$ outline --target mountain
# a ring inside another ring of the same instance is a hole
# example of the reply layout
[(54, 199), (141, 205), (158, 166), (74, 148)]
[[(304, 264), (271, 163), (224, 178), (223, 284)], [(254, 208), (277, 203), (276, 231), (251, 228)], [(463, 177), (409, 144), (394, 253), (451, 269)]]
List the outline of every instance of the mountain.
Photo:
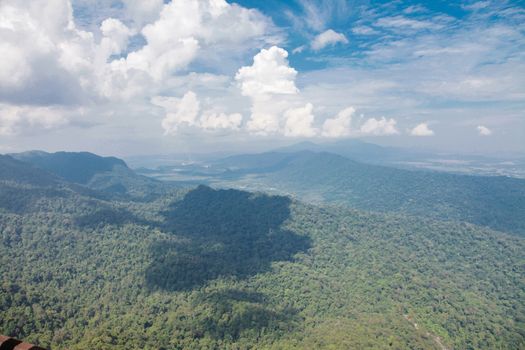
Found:
[(32, 164), (38, 167), (46, 170), (59, 176), (68, 181), (81, 184), (88, 184), (91, 179), (99, 173), (110, 172), (116, 167), (127, 169), (127, 165), (123, 160), (113, 157), (103, 157), (87, 152), (63, 152), (49, 153), (41, 151), (32, 151), (10, 155), (21, 161)]
[(320, 143), (302, 142), (273, 150), (273, 152), (284, 153), (294, 153), (302, 151), (325, 152), (340, 155), (350, 159), (365, 163), (408, 169), (420, 169), (470, 175), (507, 176), (525, 179), (525, 159), (522, 154), (495, 155), (491, 156), (471, 154), (464, 154), (422, 151), (416, 151), (404, 148), (381, 146), (356, 139), (344, 139), (336, 141)]
[[(294, 153), (282, 153), (274, 152), (225, 158), (223, 163), (217, 162), (229, 169), (241, 171), (244, 177), (240, 183), (244, 186), (261, 190), (271, 187), (307, 200), (315, 200), (348, 205), (357, 209), (385, 212), (398, 212), (444, 220), (465, 221), (501, 230), (525, 235), (525, 180), (498, 176), (494, 177), (459, 175), (439, 172), (406, 170), (357, 162), (341, 156), (325, 152), (321, 153), (303, 151)], [(245, 176), (251, 173), (257, 176)]]
[[(213, 162), (211, 165), (222, 168), (226, 168), (230, 171), (235, 171), (260, 172), (276, 170), (282, 169), (284, 167), (297, 156), (297, 153), (279, 152), (266, 152), (268, 153), (252, 154), (247, 154), (230, 156)], [(302, 152), (308, 153), (306, 150)]]
[(273, 152), (295, 153), (301, 151), (326, 152), (343, 156), (354, 160), (371, 163), (382, 163), (396, 159), (412, 158), (416, 154), (421, 155), (424, 153), (416, 153), (401, 148), (385, 147), (355, 139), (344, 139), (336, 141), (318, 144), (311, 142), (302, 142), (285, 147), (278, 148)]
[(88, 152), (63, 152), (49, 153), (41, 151), (32, 151), (23, 153), (11, 154), (12, 157), (18, 160), (32, 165), (55, 175), (68, 182), (84, 185), (92, 189), (97, 190), (116, 195), (128, 195), (138, 197), (142, 197), (156, 195), (166, 190), (168, 186), (165, 184), (147, 177), (136, 174), (133, 170), (129, 169), (124, 161), (115, 157), (104, 157)]

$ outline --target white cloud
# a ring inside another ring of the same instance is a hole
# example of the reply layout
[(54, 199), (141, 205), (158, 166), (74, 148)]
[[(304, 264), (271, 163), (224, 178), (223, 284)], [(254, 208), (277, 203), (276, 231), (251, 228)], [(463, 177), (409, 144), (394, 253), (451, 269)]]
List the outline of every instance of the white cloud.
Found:
[(103, 36), (100, 46), (102, 46), (107, 56), (106, 58), (113, 54), (119, 54), (126, 49), (128, 44), (129, 38), (132, 34), (132, 31), (121, 22), (120, 20), (112, 18), (108, 18), (101, 23), (100, 29)]
[(266, 136), (272, 134), (277, 134), (280, 130), (280, 123), (278, 114), (272, 112), (268, 113), (259, 111), (253, 111), (253, 108), (250, 120), (247, 123), (247, 127), (248, 131), (256, 135)]
[[(185, 69), (194, 61), (219, 60), (213, 55), (218, 54), (223, 65), (247, 51), (251, 46), (278, 41), (272, 22), (260, 12), (221, 0), (179, 0), (165, 4), (160, 0), (139, 1), (125, 0), (125, 11), (130, 17), (133, 29), (128, 28), (120, 19), (110, 18), (101, 21), (100, 36), (90, 32), (79, 30), (75, 25), (70, 0), (59, 0), (24, 2), (5, 0), (0, 3), (0, 20), (1, 49), (4, 57), (0, 71), (0, 99), (15, 102), (46, 104), (82, 103), (101, 97), (108, 99), (130, 98), (144, 95), (148, 98), (165, 87), (166, 80)], [(145, 45), (126, 54), (129, 39), (139, 31), (146, 41)], [(114, 56), (125, 53), (125, 57), (109, 62)], [(140, 30), (141, 23), (150, 23)]]
[(6, 104), (0, 103), (0, 135), (15, 135), (28, 128), (40, 128), (49, 129), (58, 126), (64, 125), (68, 123), (67, 114), (71, 114), (75, 111), (69, 111), (65, 109), (56, 107), (44, 107), (22, 106)]
[(317, 31), (323, 30), (329, 22), (346, 19), (350, 9), (350, 6), (347, 0), (316, 1), (308, 0), (297, 0), (298, 4), (303, 8), (299, 13), (294, 13), (290, 10), (286, 10), (285, 13), (292, 22), (295, 27), (299, 30), (305, 30), (305, 27)]
[(131, 70), (138, 70), (146, 72), (157, 81), (161, 81), (173, 74), (185, 68), (197, 58), (202, 59), (212, 55), (222, 47), (226, 48), (225, 56), (236, 51), (236, 45), (241, 45), (250, 40), (275, 40), (264, 37), (272, 24), (257, 11), (246, 9), (235, 4), (229, 4), (223, 0), (210, 0), (206, 1), (192, 0), (179, 0), (170, 2), (163, 7), (158, 20), (145, 26), (141, 32), (147, 43), (144, 47), (113, 63), (111, 67), (126, 74)]
[(424, 7), (420, 5), (412, 5), (403, 10), (403, 12), (407, 14), (422, 13), (427, 11), (428, 10)]
[(379, 136), (380, 135), (392, 135), (400, 133), (396, 128), (396, 122), (393, 118), (387, 119), (383, 117), (380, 119), (370, 118), (366, 120), (364, 124), (360, 128), (360, 132), (363, 134), (367, 134)]
[(177, 133), (182, 126), (188, 126), (202, 129), (207, 131), (231, 129), (232, 130), (240, 130), (243, 116), (239, 113), (228, 114), (220, 112), (220, 113), (210, 109), (203, 112), (199, 119), (199, 113), (201, 108), (201, 104), (193, 91), (189, 91), (184, 94), (182, 98), (177, 98), (169, 96), (156, 96), (151, 99), (151, 103), (164, 109), (165, 115), (161, 123), (166, 135), (173, 135)]
[(312, 125), (314, 121), (313, 109), (313, 105), (310, 103), (308, 103), (303, 107), (288, 109), (284, 114), (285, 121), (284, 132), (284, 136), (295, 137), (312, 137), (316, 135), (317, 131)]
[(23, 84), (30, 76), (32, 72), (31, 66), (26, 58), (23, 51), (12, 43), (6, 42), (0, 42), (0, 52), (2, 52), (2, 64), (0, 64), (0, 86), (7, 88), (16, 88)]
[[(64, 105), (83, 106), (104, 113), (101, 109), (106, 108), (110, 110), (125, 109), (122, 104), (133, 100), (137, 107), (145, 110), (152, 107), (149, 103), (137, 103), (137, 101), (151, 101), (153, 95), (177, 95), (193, 87), (192, 75), (187, 73), (188, 67), (193, 63), (228, 69), (235, 62), (256, 46), (277, 42), (281, 39), (271, 20), (256, 10), (247, 8), (221, 0), (178, 0), (166, 4), (161, 0), (124, 0), (124, 11), (111, 13), (120, 19), (86, 15), (97, 20), (101, 27), (96, 28), (94, 23), (84, 23), (84, 28), (91, 28), (94, 32), (80, 30), (75, 24), (70, 0), (29, 1), (1, 0), (0, 5), (0, 48), (3, 62), (0, 66), (0, 101), (15, 105), (59, 106)], [(235, 129), (238, 125), (238, 114), (206, 115), (203, 126), (209, 129), (227, 126)], [(164, 122), (166, 132), (172, 133), (180, 122), (191, 124), (191, 119), (186, 119), (171, 110)], [(128, 45), (132, 37), (139, 33), (146, 40), (143, 45), (130, 51)], [(16, 120), (18, 114), (9, 113), (10, 120)], [(222, 93), (228, 93), (228, 84), (224, 84)], [(87, 1), (82, 11), (88, 10), (90, 5)], [(2, 130), (8, 130), (6, 121)], [(162, 98), (156, 97), (154, 101), (159, 102)]]
[(305, 45), (300, 45), (302, 46), (297, 47), (292, 50), (292, 54), (297, 54), (302, 52), (308, 47)]
[(491, 3), (490, 1), (479, 1), (471, 4), (465, 5), (460, 6), (464, 9), (473, 11), (477, 11), (488, 7)]
[(430, 136), (434, 135), (434, 131), (429, 128), (427, 123), (421, 123), (414, 127), (410, 132), (411, 135), (414, 136)]
[(317, 51), (322, 49), (330, 45), (334, 45), (338, 43), (344, 43), (344, 44), (348, 43), (348, 40), (344, 34), (335, 32), (334, 30), (329, 29), (321, 33), (315, 37), (311, 44), (312, 49)]
[(190, 126), (194, 126), (196, 124), (197, 118), (200, 108), (200, 104), (195, 93), (191, 91), (189, 91), (181, 98), (158, 96), (152, 98), (151, 102), (156, 105), (164, 108), (166, 113), (161, 125), (164, 130), (166, 135), (171, 134), (175, 134), (180, 126), (183, 124)]
[(0, 2), (0, 29), (2, 60), (2, 66), (0, 70), (0, 100), (18, 104), (71, 104), (78, 103), (81, 98), (86, 70), (89, 70), (93, 55), (93, 37), (88, 33), (77, 29), (74, 24), (70, 2), (63, 0), (59, 0), (36, 2), (23, 2), (6, 0)]
[(352, 117), (356, 110), (352, 107), (347, 107), (339, 112), (336, 117), (325, 120), (322, 129), (322, 136), (326, 137), (335, 138), (349, 136), (351, 132), (351, 125)]
[(476, 127), (479, 133), (479, 135), (484, 136), (488, 136), (492, 134), (492, 130), (484, 126), (480, 125)]
[(245, 66), (240, 68), (235, 77), (240, 86), (242, 95), (249, 97), (252, 101), (251, 112), (251, 117), (247, 124), (248, 130), (254, 133), (264, 135), (280, 132), (280, 116), (287, 108), (287, 103), (283, 96), (292, 95), (296, 95), (299, 91), (295, 84), (295, 79), (297, 74), (296, 70), (289, 66), (287, 59), (288, 55), (287, 51), (276, 46), (267, 49), (263, 49), (255, 55), (251, 66)]
[(251, 66), (245, 66), (240, 68), (234, 78), (240, 83), (242, 94), (253, 98), (259, 98), (271, 94), (296, 94), (298, 90), (295, 84), (295, 80), (297, 72), (294, 68), (290, 67), (287, 59), (288, 55), (287, 51), (276, 46), (266, 49), (262, 49), (259, 53), (255, 55)]
[(352, 28), (352, 32), (355, 34), (360, 35), (369, 35), (378, 34), (378, 32), (369, 26), (368, 26), (363, 25), (359, 26)]
[(226, 129), (239, 130), (242, 122), (242, 115), (239, 113), (228, 114), (222, 113), (216, 113), (212, 111), (207, 111), (203, 113), (200, 119), (200, 127), (207, 130)]

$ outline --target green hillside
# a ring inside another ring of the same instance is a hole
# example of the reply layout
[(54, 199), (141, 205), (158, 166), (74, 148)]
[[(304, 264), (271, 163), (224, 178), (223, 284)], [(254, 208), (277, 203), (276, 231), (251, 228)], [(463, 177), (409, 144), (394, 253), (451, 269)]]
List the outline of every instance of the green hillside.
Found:
[[(377, 349), (470, 349), (487, 348), (516, 349), (525, 347), (524, 239), (465, 223), (448, 223), (389, 214), (374, 214), (342, 208), (304, 205), (288, 198), (233, 190), (216, 190), (201, 186), (183, 191), (174, 189), (153, 200), (105, 200), (71, 189), (64, 190), (67, 195), (52, 196), (32, 193), (34, 206), (15, 210), (5, 206), (0, 209), (0, 332), (57, 349), (249, 349), (338, 349), (342, 348)], [(45, 189), (46, 184), (32, 183), (33, 190)], [(7, 203), (12, 199), (1, 192), (0, 203)], [(2, 180), (0, 187), (10, 186), (11, 182)]]

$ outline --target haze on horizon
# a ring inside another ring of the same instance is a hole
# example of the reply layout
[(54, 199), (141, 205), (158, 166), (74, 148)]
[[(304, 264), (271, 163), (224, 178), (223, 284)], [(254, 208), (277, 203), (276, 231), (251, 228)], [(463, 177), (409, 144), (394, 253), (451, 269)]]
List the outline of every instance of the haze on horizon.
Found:
[(263, 150), (304, 140), (327, 142), (349, 138), (357, 138), (379, 144), (462, 153), (500, 154), (525, 152), (525, 9), (519, 1), (462, 1), (453, 3), (429, 1), (296, 1), (150, 0), (114, 0), (110, 1), (70, 0), (29, 1), (3, 0), (0, 5), (0, 153), (30, 150), (85, 150), (102, 154), (126, 155), (164, 153)]

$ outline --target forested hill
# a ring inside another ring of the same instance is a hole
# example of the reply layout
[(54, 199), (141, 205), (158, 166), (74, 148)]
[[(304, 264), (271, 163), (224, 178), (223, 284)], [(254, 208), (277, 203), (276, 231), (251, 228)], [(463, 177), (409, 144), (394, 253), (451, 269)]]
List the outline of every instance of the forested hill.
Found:
[(405, 213), (444, 220), (466, 221), (504, 231), (525, 235), (525, 180), (500, 176), (496, 177), (459, 175), (439, 172), (407, 170), (361, 163), (335, 154), (320, 152), (301, 151), (293, 153), (281, 153), (277, 152), (229, 157), (216, 164), (236, 172), (241, 176), (252, 174), (243, 179), (242, 185), (259, 189), (266, 187), (277, 189), (284, 193), (292, 193), (302, 199), (344, 204), (359, 209), (375, 211)]
[[(339, 208), (308, 206), (281, 196), (271, 196), (234, 190), (216, 190), (202, 186), (183, 192), (168, 193), (152, 201), (105, 201), (71, 192), (69, 196), (39, 196), (39, 205), (23, 212), (0, 207), (0, 332), (55, 349), (220, 349), (224, 348), (305, 349), (519, 349), (525, 346), (523, 263), (525, 248), (524, 239), (466, 224), (446, 223), (400, 216), (374, 214)], [(0, 202), (5, 203), (10, 199), (1, 195)]]
[(41, 151), (32, 151), (23, 153), (11, 154), (10, 156), (20, 161), (37, 167), (55, 175), (66, 181), (87, 186), (89, 188), (102, 191), (109, 194), (117, 195), (130, 196), (140, 198), (155, 196), (167, 190), (170, 186), (166, 184), (141, 175), (137, 175), (133, 170), (129, 169), (125, 162), (119, 158), (111, 157), (104, 157), (88, 152), (63, 152), (49, 153)]
[(97, 174), (111, 171), (116, 167), (127, 168), (126, 164), (123, 160), (113, 157), (103, 157), (87, 152), (63, 152), (49, 153), (41, 151), (30, 151), (10, 155), (14, 158), (24, 162), (29, 163), (46, 170), (59, 176), (68, 181), (82, 184), (86, 184)]

